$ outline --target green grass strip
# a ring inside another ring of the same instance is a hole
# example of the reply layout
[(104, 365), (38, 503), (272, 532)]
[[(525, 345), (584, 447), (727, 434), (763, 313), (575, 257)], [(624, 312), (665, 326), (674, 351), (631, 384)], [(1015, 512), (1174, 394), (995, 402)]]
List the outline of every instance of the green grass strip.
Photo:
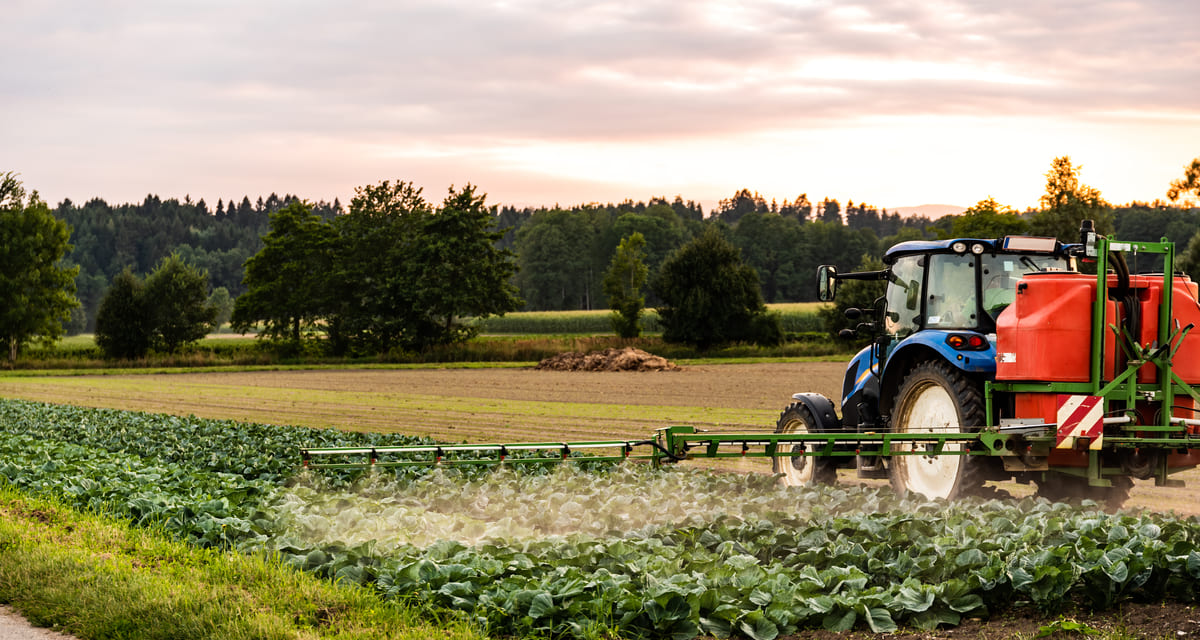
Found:
[(36, 625), (51, 627), (85, 640), (95, 638), (160, 639), (273, 639), (277, 638), (422, 640), (435, 637), (447, 640), (477, 640), (485, 637), (458, 621), (439, 620), (435, 614), (402, 603), (386, 602), (359, 586), (342, 586), (313, 577), (282, 564), (277, 558), (199, 549), (171, 540), (159, 532), (135, 528), (103, 517), (81, 514), (51, 501), (29, 498), (8, 487), (0, 487), (0, 604), (9, 604)]

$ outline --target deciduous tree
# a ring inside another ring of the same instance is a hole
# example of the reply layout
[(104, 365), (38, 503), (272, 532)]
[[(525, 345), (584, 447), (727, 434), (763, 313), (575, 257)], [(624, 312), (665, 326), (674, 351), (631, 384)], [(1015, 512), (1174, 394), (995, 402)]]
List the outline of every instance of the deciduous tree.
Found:
[(61, 262), (71, 247), (69, 243), (70, 230), (67, 224), (54, 218), (48, 206), (40, 200), (36, 191), (28, 195), (13, 172), (0, 173), (0, 340), (7, 349), (9, 361), (15, 361), (21, 347), (34, 339), (49, 344), (63, 335), (65, 322), (70, 320), (71, 310), (80, 304), (75, 296), (75, 278), (79, 267), (65, 267)]
[(978, 238), (984, 239), (999, 238), (1009, 235), (1021, 235), (1028, 232), (1029, 222), (1021, 218), (1016, 210), (1011, 207), (1000, 204), (990, 196), (967, 209), (960, 215), (951, 217), (951, 229), (947, 237)]
[(385, 353), (393, 349), (415, 350), (468, 339), (477, 331), (465, 320), (498, 315), (517, 309), (521, 303), (510, 280), (515, 270), (514, 253), (496, 246), (504, 231), (493, 229), (494, 214), (486, 205), (486, 197), (469, 184), (457, 191), (452, 187), (440, 208), (434, 209), (411, 183), (386, 181), (357, 189), (349, 214), (336, 220), (325, 323), (336, 352)]
[(462, 341), (475, 335), (477, 328), (463, 321), (468, 318), (480, 319), (517, 310), (522, 304), (510, 279), (515, 271), (515, 253), (497, 248), (496, 243), (504, 233), (492, 228), (492, 213), (485, 204), (486, 195), (476, 193), (476, 188), (469, 184), (457, 191), (452, 186), (441, 207), (432, 214), (423, 218), (415, 248), (408, 256), (410, 280), (414, 293), (409, 319), (413, 326), (407, 333), (406, 347), (415, 349)]
[(101, 301), (97, 312), (95, 336), (97, 345), (106, 357), (116, 359), (136, 359), (145, 357), (151, 348), (153, 337), (152, 311), (144, 294), (144, 282), (128, 267), (115, 277)]
[(717, 227), (709, 226), (703, 234), (678, 250), (665, 261), (652, 286), (663, 303), (657, 307), (664, 330), (663, 340), (693, 344), (701, 348), (731, 341), (748, 341), (763, 344), (777, 343), (783, 338), (778, 317), (767, 312), (759, 287), (758, 276), (754, 269), (743, 262), (739, 250), (728, 241)]
[(412, 313), (419, 286), (411, 257), (421, 250), (422, 228), (432, 209), (419, 187), (404, 181), (382, 181), (375, 185), (357, 187), (347, 215), (338, 218), (334, 223), (335, 235), (331, 275), (330, 336), (337, 352), (349, 349), (361, 353), (385, 353), (396, 347), (402, 347), (414, 339)]
[(1194, 158), (1189, 165), (1185, 167), (1184, 178), (1172, 181), (1167, 193), (1168, 198), (1172, 201), (1176, 201), (1182, 199), (1186, 201), (1200, 200), (1200, 158)]
[(683, 245), (690, 237), (685, 221), (670, 208), (664, 205), (651, 205), (643, 213), (625, 213), (616, 218), (609, 227), (602, 249), (608, 260), (616, 252), (619, 242), (635, 233), (640, 233), (645, 241), (643, 260), (652, 274), (657, 269), (671, 252)]
[(176, 352), (183, 347), (204, 337), (211, 330), (218, 311), (209, 301), (210, 294), (207, 273), (187, 263), (175, 253), (159, 262), (158, 266), (144, 281), (127, 268), (115, 277), (99, 306), (96, 325), (96, 342), (107, 358), (134, 359), (144, 357), (152, 348), (168, 354)]
[(331, 226), (313, 212), (307, 203), (296, 201), (271, 215), (269, 232), (264, 236), (262, 249), (246, 261), (244, 281), (248, 291), (235, 300), (231, 321), (235, 329), (245, 331), (261, 323), (263, 336), (299, 342), (305, 328), (312, 328), (325, 311), (328, 302), (326, 292), (330, 274), (333, 231)]
[(1072, 164), (1068, 156), (1054, 158), (1051, 169), (1047, 174), (1046, 193), (1039, 199), (1043, 209), (1031, 219), (1030, 232), (1035, 235), (1056, 237), (1062, 242), (1079, 242), (1080, 222), (1085, 219), (1093, 219), (1097, 233), (1110, 234), (1113, 228), (1113, 213), (1110, 205), (1102, 198), (1099, 190), (1080, 183), (1078, 176), (1079, 167)]
[(623, 338), (637, 338), (641, 332), (639, 321), (645, 306), (645, 298), (643, 291), (650, 269), (645, 264), (645, 240), (641, 233), (634, 232), (620, 242), (604, 278), (604, 290), (612, 310), (611, 323), (617, 335)]
[(212, 329), (218, 310), (209, 303), (209, 280), (207, 272), (188, 264), (177, 254), (172, 254), (160, 262), (158, 266), (146, 279), (144, 293), (151, 316), (153, 347), (167, 353), (174, 353), (184, 346), (204, 338)]

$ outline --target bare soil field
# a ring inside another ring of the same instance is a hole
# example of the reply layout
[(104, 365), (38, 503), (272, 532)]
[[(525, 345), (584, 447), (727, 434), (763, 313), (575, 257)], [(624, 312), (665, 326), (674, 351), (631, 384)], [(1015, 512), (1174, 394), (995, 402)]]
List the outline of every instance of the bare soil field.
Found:
[(19, 378), (0, 378), (0, 395), (88, 406), (120, 408), (284, 424), (405, 433), (449, 440), (551, 440), (602, 437), (645, 437), (658, 427), (688, 423), (704, 429), (739, 430), (770, 429), (793, 392), (809, 389), (836, 396), (842, 365), (835, 363), (790, 364), (701, 366), (673, 372), (567, 372), (526, 369), (433, 369), (301, 371)]

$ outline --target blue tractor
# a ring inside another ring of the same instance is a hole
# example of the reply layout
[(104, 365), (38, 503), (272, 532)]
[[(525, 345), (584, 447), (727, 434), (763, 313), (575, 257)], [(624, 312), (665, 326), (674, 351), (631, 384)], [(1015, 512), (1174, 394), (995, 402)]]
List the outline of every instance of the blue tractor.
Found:
[[(965, 432), (979, 430), (986, 424), (984, 384), (996, 376), (996, 323), (1001, 312), (1014, 301), (1019, 280), (1030, 273), (1070, 270), (1072, 245), (1064, 245), (1052, 238), (1010, 237), (998, 240), (972, 239), (903, 242), (890, 248), (883, 257), (885, 270), (839, 274), (834, 266), (823, 266), (817, 271), (821, 301), (833, 301), (840, 280), (886, 281), (885, 293), (871, 310), (846, 309), (847, 318), (860, 322), (854, 332), (874, 335), (874, 341), (851, 359), (844, 376), (840, 418), (831, 399), (815, 393), (797, 393), (776, 424), (776, 433), (899, 433), (924, 431)], [(888, 478), (899, 493), (914, 491), (930, 497), (950, 498), (982, 492), (985, 481), (1007, 477), (998, 458), (964, 455), (844, 455), (838, 456), (796, 455), (774, 458), (774, 469), (787, 484), (834, 483), (838, 467), (854, 465), (860, 478)], [(795, 444), (792, 450), (797, 453), (810, 444)]]

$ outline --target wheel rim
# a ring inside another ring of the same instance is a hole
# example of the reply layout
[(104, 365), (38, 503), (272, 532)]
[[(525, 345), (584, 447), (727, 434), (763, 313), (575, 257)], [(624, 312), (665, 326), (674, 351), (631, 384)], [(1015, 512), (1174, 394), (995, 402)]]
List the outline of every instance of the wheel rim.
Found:
[[(814, 475), (814, 465), (808, 456), (793, 456), (789, 458), (776, 459), (775, 469), (776, 473), (783, 473), (783, 483), (788, 486), (803, 486), (812, 484)], [(777, 432), (791, 434), (798, 433), (803, 434), (812, 432), (803, 420), (797, 419), (791, 419)], [(807, 450), (807, 445), (797, 443), (791, 447), (791, 452), (801, 452)]]
[[(956, 402), (947, 389), (938, 384), (927, 383), (914, 392), (901, 417), (902, 432), (913, 433), (956, 432), (962, 430)], [(906, 489), (922, 494), (930, 498), (949, 498), (956, 488), (962, 469), (962, 455), (904, 455), (893, 458), (903, 469), (903, 477)], [(961, 445), (947, 444), (942, 451), (961, 450)], [(923, 447), (909, 444), (904, 446), (905, 451), (919, 450)]]

